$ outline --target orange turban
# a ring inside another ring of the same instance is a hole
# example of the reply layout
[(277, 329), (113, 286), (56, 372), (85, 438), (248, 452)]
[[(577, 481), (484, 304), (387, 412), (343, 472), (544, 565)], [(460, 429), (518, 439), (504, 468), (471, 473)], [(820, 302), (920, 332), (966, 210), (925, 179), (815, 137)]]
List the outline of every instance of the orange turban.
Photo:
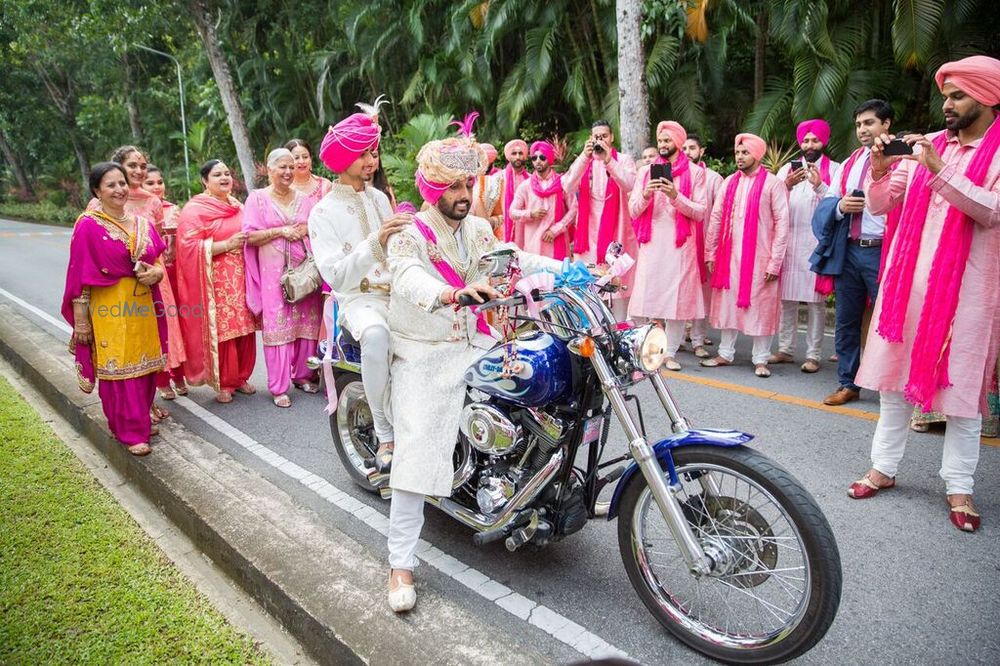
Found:
[(740, 133), (735, 138), (734, 149), (742, 143), (756, 161), (760, 161), (766, 152), (767, 147), (765, 141), (760, 137), (756, 135), (748, 133)]
[(935, 75), (935, 80), (939, 89), (943, 89), (944, 83), (949, 81), (981, 104), (992, 107), (1000, 105), (1000, 60), (981, 55), (977, 55), (944, 64), (940, 67)]

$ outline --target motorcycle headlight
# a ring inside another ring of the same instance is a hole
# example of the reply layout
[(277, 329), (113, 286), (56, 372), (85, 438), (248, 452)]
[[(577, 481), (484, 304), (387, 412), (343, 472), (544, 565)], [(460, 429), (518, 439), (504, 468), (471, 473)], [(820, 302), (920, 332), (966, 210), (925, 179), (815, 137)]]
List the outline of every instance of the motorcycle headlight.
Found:
[(667, 336), (663, 329), (653, 324), (649, 324), (622, 332), (622, 341), (630, 353), (630, 359), (635, 368), (647, 373), (653, 373), (659, 369), (665, 358), (665, 351), (667, 344)]

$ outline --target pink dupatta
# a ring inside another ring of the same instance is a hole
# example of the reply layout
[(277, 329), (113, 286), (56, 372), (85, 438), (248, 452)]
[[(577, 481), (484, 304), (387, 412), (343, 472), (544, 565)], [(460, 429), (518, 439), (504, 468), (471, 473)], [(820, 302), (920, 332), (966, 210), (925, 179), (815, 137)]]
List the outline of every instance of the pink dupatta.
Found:
[[(744, 309), (749, 308), (756, 252), (761, 196), (768, 172), (761, 166), (758, 170), (750, 189), (747, 202), (743, 231), (741, 260), (737, 302), (737, 307)], [(721, 220), (721, 234), (712, 282), (712, 287), (718, 289), (730, 289), (731, 258), (733, 247), (733, 228), (732, 217), (737, 187), (742, 179), (748, 177), (741, 171), (730, 179), (726, 189)]]
[[(509, 212), (516, 190), (521, 181), (525, 180), (525, 176), (516, 174), (512, 166), (508, 164), (505, 169), (504, 174), (504, 205), (503, 209), (504, 223), (504, 242), (514, 242), (514, 231), (515, 227)], [(519, 179), (519, 183), (514, 181)]]
[[(452, 266), (441, 256), (440, 252), (429, 252), (431, 262), (442, 278), (453, 288), (460, 289), (465, 287), (466, 283)], [(437, 238), (433, 230), (419, 218), (415, 216), (412, 221), (414, 225), (430, 245), (437, 246)], [(476, 313), (477, 329), (480, 333), (492, 336), (491, 330), (482, 314)]]
[[(937, 249), (934, 253), (926, 293), (912, 347), (909, 376), (904, 392), (909, 401), (929, 412), (936, 392), (951, 385), (948, 374), (948, 366), (951, 344), (951, 329), (957, 309), (962, 280), (972, 244), (974, 222), (958, 208), (949, 205)], [(889, 343), (902, 343), (903, 330), (925, 223), (932, 194), (929, 184), (934, 175), (922, 165), (916, 165), (903, 207), (901, 222), (898, 227), (891, 268), (885, 275), (878, 333)], [(981, 187), (1000, 144), (1000, 120), (994, 119), (963, 174), (976, 186)], [(935, 150), (942, 156), (948, 140), (948, 131), (942, 131), (932, 141)]]
[[(608, 245), (616, 240), (621, 198), (621, 189), (608, 170), (606, 197), (599, 224), (598, 231), (596, 261), (602, 264)], [(583, 181), (578, 199), (577, 232), (576, 231), (574, 253), (583, 254), (589, 251), (590, 247), (589, 231), (591, 204), (592, 172), (595, 160), (591, 159), (582, 177)], [(612, 159), (617, 159), (618, 153), (613, 147), (611, 153)]]
[[(690, 199), (692, 188), (692, 180), (690, 170), (690, 160), (683, 151), (679, 151), (678, 158), (671, 171), (678, 192)], [(638, 244), (644, 244), (651, 240), (651, 233), (653, 210), (656, 198), (655, 194), (647, 207), (638, 217), (633, 220), (633, 226)], [(680, 248), (686, 242), (691, 232), (691, 220), (679, 210), (675, 208), (675, 223), (676, 227), (675, 246)], [(654, 163), (659, 164), (665, 164), (669, 161), (659, 156)], [(648, 170), (642, 186), (644, 189), (651, 177)]]
[[(561, 221), (566, 212), (565, 194), (562, 186), (561, 175), (556, 173), (551, 183), (547, 188), (543, 187), (537, 173), (533, 172), (530, 177), (530, 186), (535, 195), (541, 198), (555, 197), (554, 219), (556, 224)], [(562, 260), (568, 256), (568, 246), (567, 239), (569, 235), (568, 228), (553, 239), (553, 259)]]

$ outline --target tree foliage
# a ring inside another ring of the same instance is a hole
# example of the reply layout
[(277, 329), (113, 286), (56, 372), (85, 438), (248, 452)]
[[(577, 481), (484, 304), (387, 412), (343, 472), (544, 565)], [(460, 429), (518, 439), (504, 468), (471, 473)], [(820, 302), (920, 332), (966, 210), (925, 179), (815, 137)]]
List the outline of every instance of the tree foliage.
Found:
[[(598, 117), (619, 120), (615, 0), (373, 0), (359, 1), (206, 0), (235, 83), (256, 161), (285, 140), (296, 136), (318, 144), (327, 126), (354, 110), (353, 104), (385, 93), (393, 103), (382, 115), (387, 137), (383, 152), (391, 177), (408, 188), (417, 141), (449, 132), (441, 124), (474, 108), (483, 112), (477, 135), (500, 145), (514, 135), (532, 139), (557, 133), (574, 139)], [(785, 148), (794, 142), (794, 124), (807, 117), (824, 117), (833, 125), (832, 153), (843, 155), (854, 144), (851, 111), (862, 100), (879, 95), (895, 104), (900, 125), (919, 130), (940, 126), (939, 99), (931, 75), (942, 62), (974, 53), (997, 54), (1000, 20), (991, 0), (644, 0), (643, 43), (651, 122), (672, 117), (711, 141), (713, 155), (727, 158), (732, 135), (746, 128)], [(236, 154), (218, 89), (186, 1), (88, 0), (6, 0), (0, 7), (0, 130), (28, 179), (42, 196), (78, 204), (85, 166), (104, 158), (118, 145), (138, 140), (175, 188), (197, 176), (184, 172), (176, 72), (171, 61), (136, 48), (137, 43), (171, 54), (181, 62), (192, 164), (216, 156), (236, 164)], [(9, 158), (0, 169), (3, 193), (19, 187)]]

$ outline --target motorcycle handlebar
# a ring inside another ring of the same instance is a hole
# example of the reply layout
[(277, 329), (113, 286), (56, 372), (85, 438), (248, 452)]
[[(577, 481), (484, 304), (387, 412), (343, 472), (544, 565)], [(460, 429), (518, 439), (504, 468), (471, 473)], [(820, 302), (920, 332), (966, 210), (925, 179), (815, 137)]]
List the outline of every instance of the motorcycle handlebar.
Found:
[(513, 307), (524, 303), (524, 297), (519, 294), (506, 298), (489, 300), (481, 304), (477, 302), (470, 296), (462, 294), (458, 299), (458, 306), (463, 307), (477, 306), (479, 311), (483, 311), (492, 310), (502, 306)]

